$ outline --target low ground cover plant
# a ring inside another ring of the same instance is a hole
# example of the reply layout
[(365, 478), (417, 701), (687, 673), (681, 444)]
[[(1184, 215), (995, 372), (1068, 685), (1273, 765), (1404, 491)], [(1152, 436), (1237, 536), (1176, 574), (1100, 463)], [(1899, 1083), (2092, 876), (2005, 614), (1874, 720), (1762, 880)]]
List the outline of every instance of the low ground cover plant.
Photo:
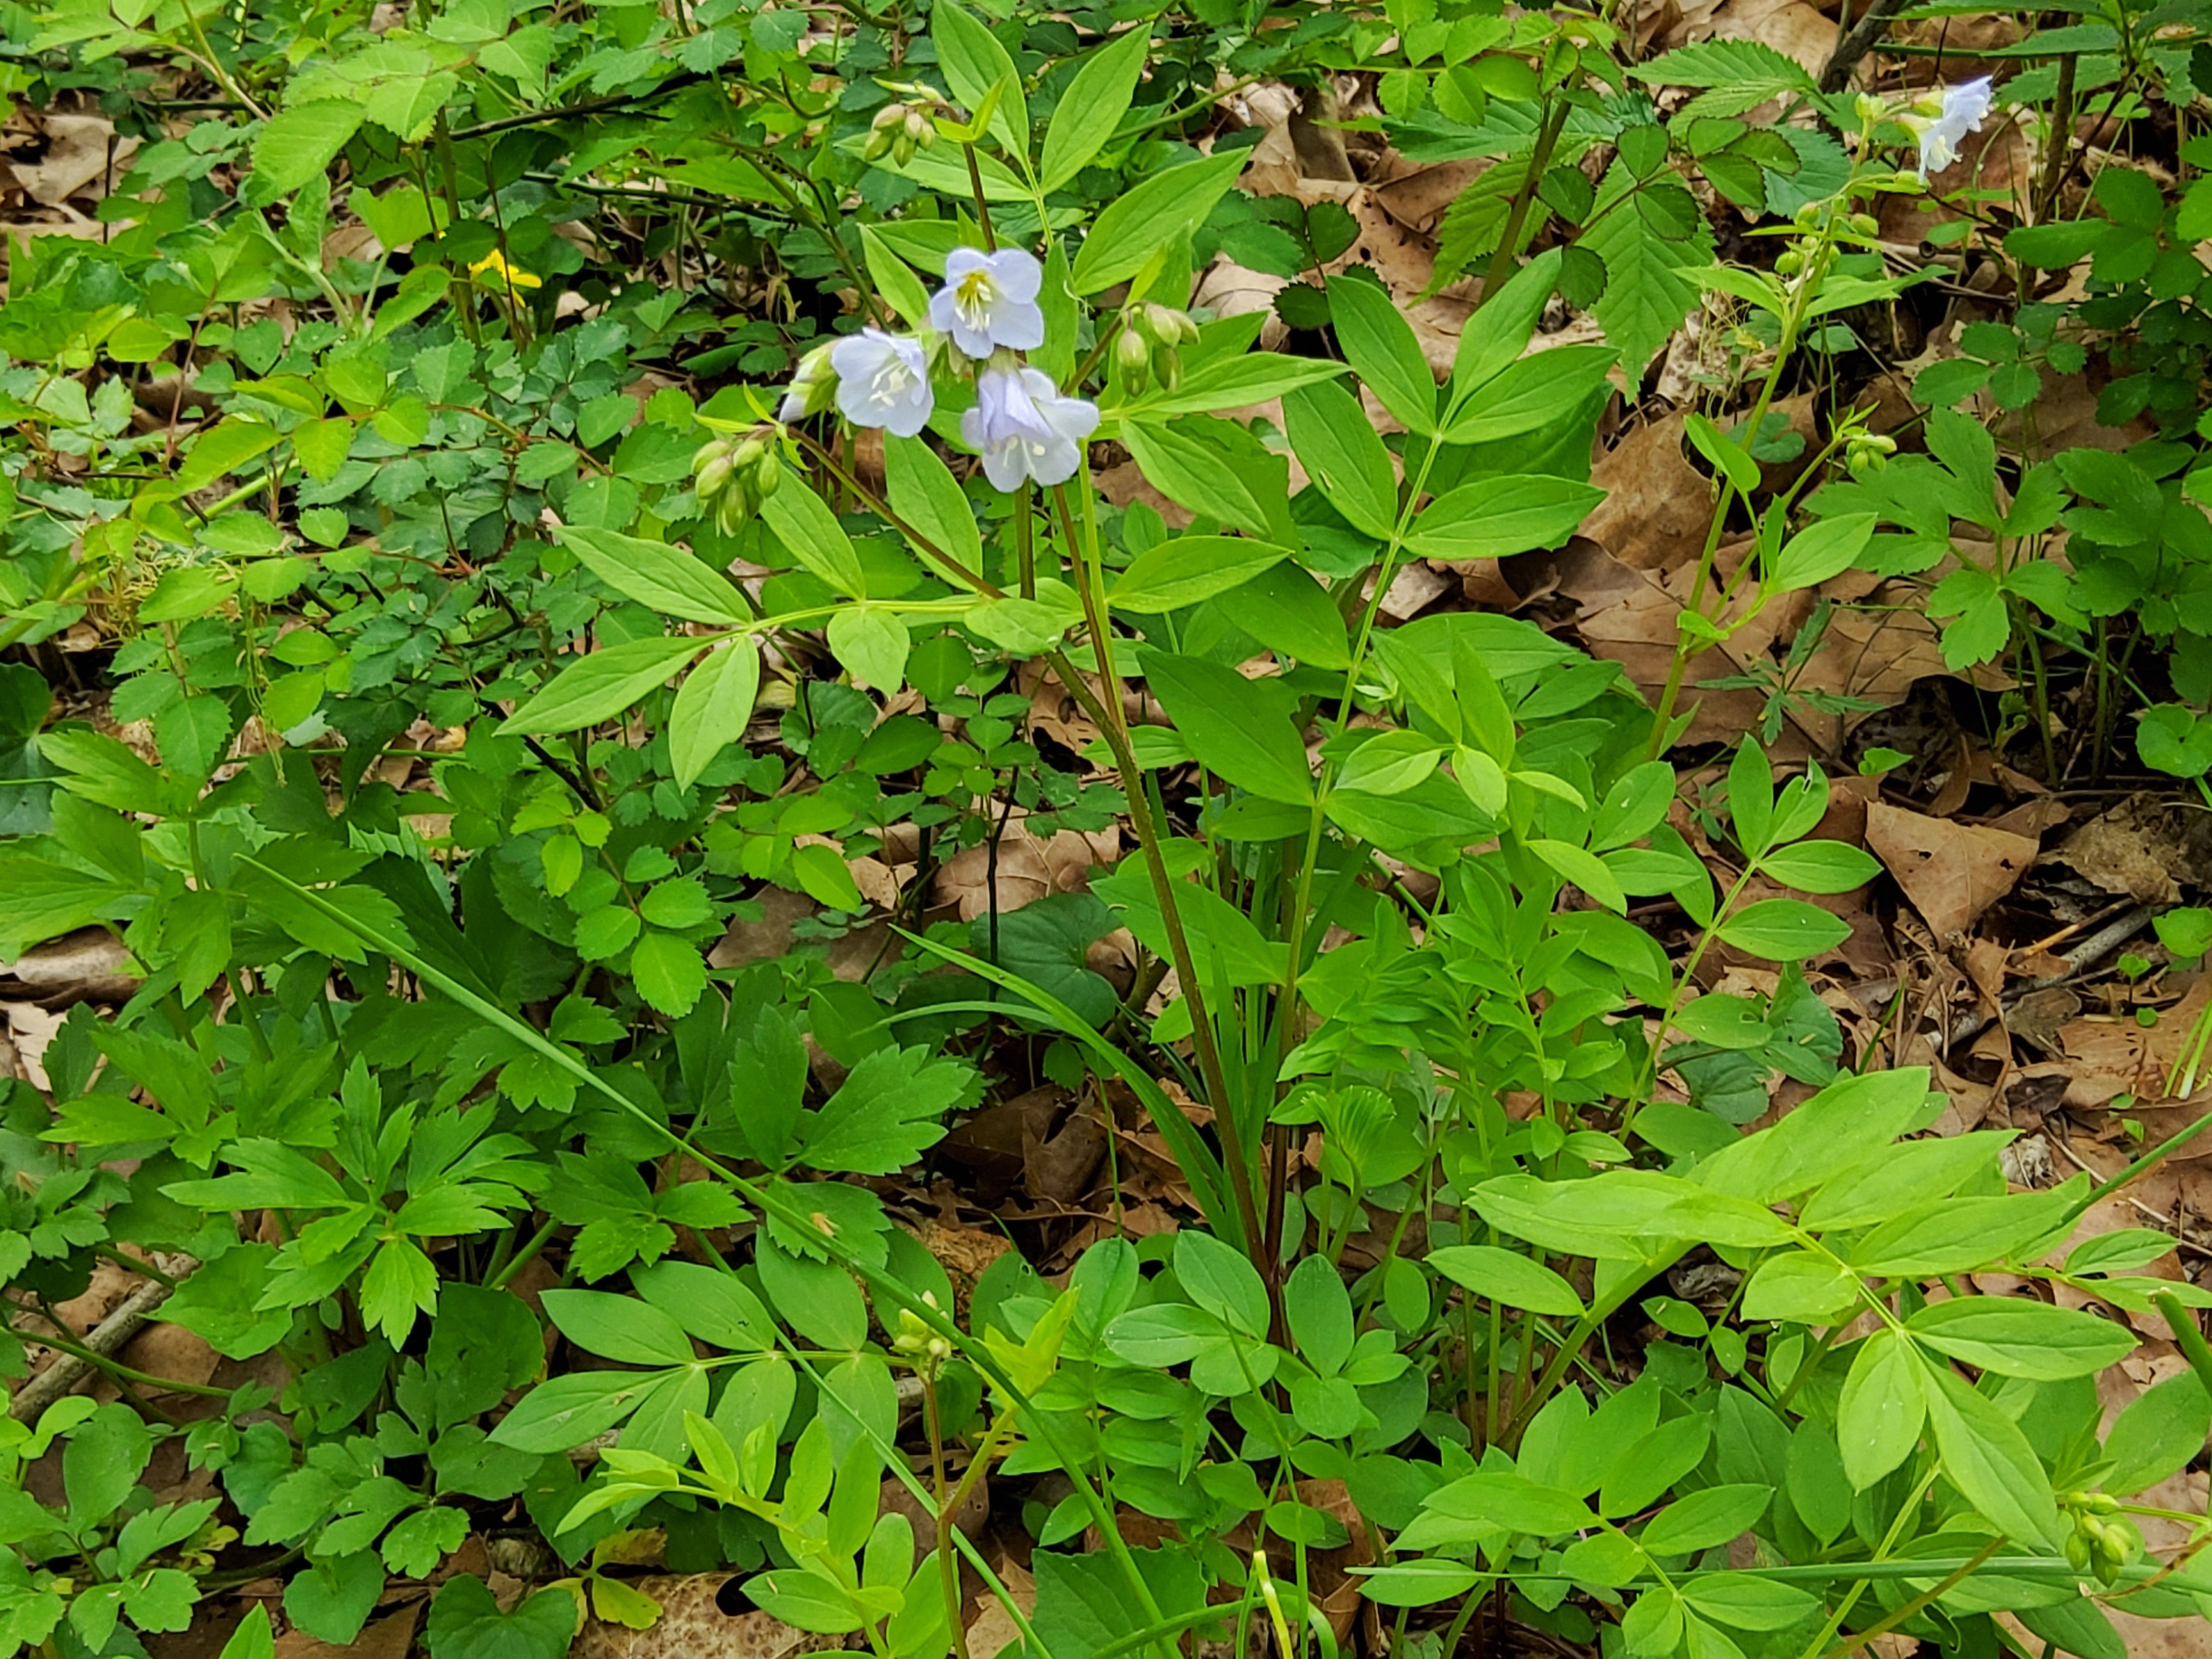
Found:
[[(432, 1659), (556, 1659), (575, 1643), (695, 1641), (697, 1598), (895, 1659), (1192, 1652), (1831, 1658), (1876, 1644), (2118, 1659), (2140, 1623), (2212, 1615), (2202, 1474), (2212, 1389), (2188, 1220), (2138, 1196), (2192, 1151), (2194, 1060), (2134, 1065), (2103, 1163), (2034, 1175), (2022, 1115), (1895, 973), (1867, 999), (1868, 893), (1901, 894), (2001, 1013), (2019, 997), (1965, 933), (2019, 877), (1940, 904), (1882, 794), (1930, 760), (1870, 739), (1883, 686), (1965, 710), (1980, 786), (2045, 800), (2125, 774), (2212, 805), (2198, 254), (2197, 22), (2124, 7), (1975, 40), (1976, 75), (1890, 68), (1954, 9), (1877, 9), (1818, 57), (1573, 11), (1430, 5), (1039, 9), (453, 4), (0, 9), (32, 198), (51, 208), (101, 182), (79, 229), (11, 240), (0, 366), (0, 960), (29, 988), (0, 1109), (0, 1659), (419, 1642)], [(2135, 1030), (2202, 1032), (2188, 975), (2212, 936), (2184, 867), (2047, 989), (2105, 968)], [(1449, 173), (1422, 281), (1396, 272), (1347, 147)], [(1614, 561), (1638, 531), (1623, 409), (1674, 484), (1672, 565)], [(1980, 308), (1909, 368), (1897, 340), (1965, 295)], [(105, 166), (41, 196), (69, 135), (99, 129)], [(2089, 921), (1989, 946), (2021, 978)], [(1286, 156), (1344, 166), (1343, 188), (1263, 189)]]

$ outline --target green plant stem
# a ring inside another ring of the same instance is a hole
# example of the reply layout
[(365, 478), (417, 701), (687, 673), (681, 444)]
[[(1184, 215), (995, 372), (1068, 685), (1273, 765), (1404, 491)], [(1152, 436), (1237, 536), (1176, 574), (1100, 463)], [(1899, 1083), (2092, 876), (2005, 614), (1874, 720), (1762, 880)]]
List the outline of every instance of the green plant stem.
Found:
[[(1132, 823), (1162, 917), (1180, 986), (1191, 1013), (1194, 1048), (1218, 1121), (1224, 1170), (1245, 1238), (1245, 1249), (1270, 1290), (1271, 1304), (1279, 1301), (1279, 1267), (1266, 1250), (1253, 1177), (1230, 1097), (1218, 1045), (1165, 862), (1160, 826), (1153, 818), (1127, 726), (1103, 595), (1103, 576), (1095, 528), (1086, 510), (1086, 535), (1079, 538), (1064, 485), (1054, 490), (1087, 622), (1102, 690), (1093, 714), (1121, 777)], [(1062, 681), (1081, 702), (1086, 700), (1087, 690), (1069, 665)], [(1087, 462), (1082, 477), (1086, 503), (1091, 496)], [(1056, 672), (1066, 660), (1063, 653), (1054, 653)]]
[(1570, 101), (1562, 94), (1548, 104), (1529, 156), (1527, 173), (1515, 194), (1500, 240), (1483, 280), (1482, 298), (1486, 300), (1500, 288), (1511, 272), (1527, 218), (1563, 131), (1571, 109)]
[[(957, 1659), (969, 1659), (964, 1624), (962, 1619), (956, 1554), (950, 1544), (950, 1533), (954, 1528), (957, 1501), (948, 1498), (936, 1379), (933, 1369), (921, 1371), (926, 1432), (931, 1455), (933, 1498), (936, 1506), (937, 1544), (940, 1585)], [(983, 1466), (980, 1455), (970, 1466), (969, 1474)]]
[(2008, 1540), (2000, 1535), (1929, 1589), (1907, 1601), (1877, 1622), (1826, 1650), (1820, 1659), (1844, 1659), (1852, 1652), (1863, 1650), (1866, 1644), (1899, 1627), (1935, 1602), (1994, 1557)]
[(485, 1284), (487, 1289), (503, 1290), (540, 1254), (556, 1231), (561, 1224), (550, 1218), (532, 1235), (511, 1260), (497, 1268)]
[(162, 1377), (127, 1366), (57, 1331), (44, 1334), (25, 1334), (25, 1340), (80, 1359), (124, 1382), (162, 1391), (189, 1394), (210, 1398), (228, 1400), (233, 1393), (230, 1389)]

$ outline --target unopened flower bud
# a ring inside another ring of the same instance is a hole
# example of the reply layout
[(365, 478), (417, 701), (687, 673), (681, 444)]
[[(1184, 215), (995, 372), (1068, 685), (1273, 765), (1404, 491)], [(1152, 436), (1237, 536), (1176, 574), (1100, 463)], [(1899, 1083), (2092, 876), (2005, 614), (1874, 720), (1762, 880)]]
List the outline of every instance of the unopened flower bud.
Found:
[(1786, 249), (1776, 259), (1775, 269), (1778, 274), (1785, 276), (1796, 276), (1803, 269), (1804, 262), (1803, 255), (1796, 249)]
[(1151, 367), (1153, 378), (1164, 390), (1170, 393), (1179, 389), (1182, 372), (1180, 354), (1173, 346), (1164, 344), (1154, 349), (1151, 356)]
[(719, 446), (708, 446), (713, 453), (698, 469), (695, 482), (695, 491), (702, 501), (710, 500), (721, 492), (729, 481), (733, 469), (729, 453)]
[(906, 114), (904, 126), (907, 137), (920, 149), (927, 149), (935, 143), (937, 135), (934, 125), (924, 113), (918, 110), (909, 110)]
[(1851, 215), (1849, 222), (1850, 228), (1860, 235), (1871, 237), (1879, 234), (1880, 227), (1879, 221), (1871, 214), (1860, 212)]
[(873, 117), (871, 125), (873, 131), (887, 131), (905, 123), (908, 118), (908, 112), (904, 105), (895, 102), (885, 106)]
[(763, 500), (775, 493), (784, 474), (781, 458), (772, 447), (765, 449), (754, 464), (750, 475), (750, 481), (757, 496)]
[(903, 167), (911, 161), (915, 151), (915, 140), (902, 129), (891, 143), (890, 157), (895, 166)]
[(1122, 331), (1116, 339), (1115, 351), (1116, 374), (1125, 389), (1133, 395), (1141, 391), (1148, 378), (1151, 349), (1142, 336), (1132, 327)]

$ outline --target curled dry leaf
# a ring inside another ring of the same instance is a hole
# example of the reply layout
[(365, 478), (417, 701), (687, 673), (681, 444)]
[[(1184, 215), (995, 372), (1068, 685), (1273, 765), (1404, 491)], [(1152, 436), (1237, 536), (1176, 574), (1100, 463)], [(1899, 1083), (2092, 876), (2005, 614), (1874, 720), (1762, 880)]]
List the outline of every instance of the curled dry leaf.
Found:
[(961, 921), (972, 921), (990, 912), (994, 886), (1000, 915), (1010, 913), (1051, 893), (1076, 891), (1085, 885), (1091, 868), (1118, 859), (1121, 851), (1118, 832), (1111, 830), (1085, 834), (1063, 829), (1047, 839), (1030, 835), (1024, 813), (1011, 815), (998, 839), (994, 871), (988, 842), (962, 851), (939, 868), (932, 887), (935, 903), (953, 905)]

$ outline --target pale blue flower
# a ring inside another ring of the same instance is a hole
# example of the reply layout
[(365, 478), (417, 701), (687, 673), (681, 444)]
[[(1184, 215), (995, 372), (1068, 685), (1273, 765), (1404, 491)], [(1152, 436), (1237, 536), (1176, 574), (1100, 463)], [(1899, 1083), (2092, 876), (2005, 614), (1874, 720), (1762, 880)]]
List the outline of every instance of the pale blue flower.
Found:
[(1917, 171), (1923, 179), (1953, 165), (1960, 158), (1960, 146), (1968, 134), (1978, 131), (1992, 105), (1993, 92), (1991, 78), (1985, 76), (1922, 97), (1899, 119), (1918, 141), (1919, 151)]
[(988, 359), (995, 347), (1029, 351), (1044, 343), (1045, 322), (1037, 298), (1042, 288), (1042, 268), (1033, 255), (1017, 248), (989, 253), (965, 247), (954, 249), (946, 258), (945, 286), (931, 299), (929, 325), (949, 337), (958, 350), (970, 358)]
[(1052, 381), (1041, 371), (1016, 363), (987, 367), (977, 377), (977, 404), (962, 416), (962, 437), (981, 455), (987, 477), (995, 489), (1011, 493), (1026, 478), (1045, 487), (1060, 483), (1073, 477), (1082, 463), (1082, 444), (1099, 424), (1098, 410), (1088, 401), (1059, 396)]
[(856, 426), (883, 428), (898, 437), (914, 437), (922, 431), (933, 410), (933, 397), (926, 349), (919, 340), (868, 327), (835, 343), (829, 360), (837, 376), (836, 406), (846, 420)]

